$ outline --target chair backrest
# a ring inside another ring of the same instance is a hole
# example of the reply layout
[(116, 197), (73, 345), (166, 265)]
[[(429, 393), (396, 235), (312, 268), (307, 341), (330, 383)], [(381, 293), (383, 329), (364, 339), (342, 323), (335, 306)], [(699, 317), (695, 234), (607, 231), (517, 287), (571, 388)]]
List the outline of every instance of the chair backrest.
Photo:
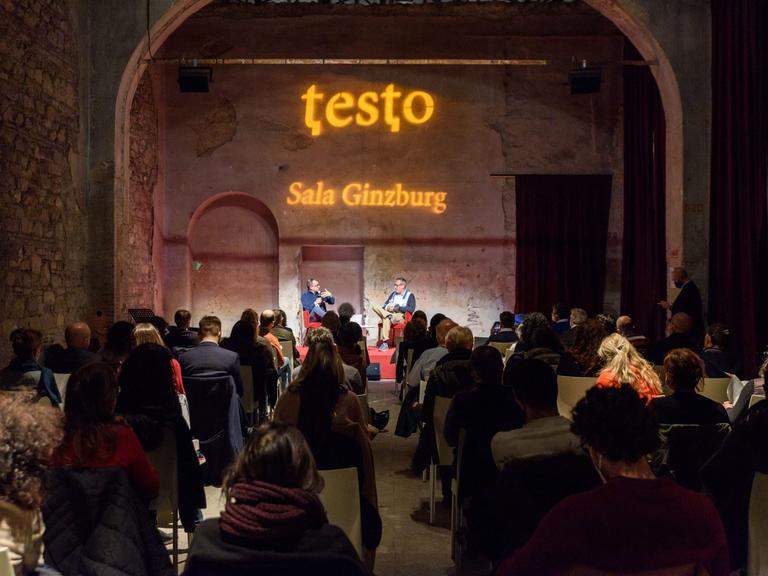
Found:
[(557, 376), (557, 382), (558, 390), (557, 403), (558, 411), (561, 416), (570, 419), (572, 410), (576, 403), (585, 396), (587, 390), (594, 386), (596, 381), (596, 377), (583, 377)]
[(765, 400), (766, 396), (764, 395), (756, 394), (752, 394), (750, 398), (749, 404), (748, 408), (750, 408), (755, 404), (763, 400)]
[(768, 573), (768, 549), (764, 544), (765, 536), (768, 532), (768, 474), (756, 472), (754, 476), (749, 503), (748, 528), (747, 575), (762, 575)]
[(280, 341), (281, 349), (284, 357), (289, 359), (291, 370), (294, 366), (294, 349), (292, 341)]
[(672, 475), (678, 484), (691, 490), (700, 491), (702, 487), (702, 482), (699, 471), (704, 464), (719, 448), (730, 430), (730, 425), (726, 423), (706, 426), (695, 424), (662, 424), (659, 429), (660, 447), (651, 457), (651, 466), (658, 475)]
[(54, 373), (54, 377), (61, 396), (61, 408), (64, 408), (67, 384), (71, 374), (65, 373)]
[(166, 524), (172, 521), (173, 514), (178, 508), (178, 474), (176, 436), (173, 428), (166, 426), (163, 430), (163, 438), (161, 444), (154, 450), (146, 453), (147, 458), (157, 470), (160, 482), (160, 488), (158, 497), (150, 503), (149, 508), (156, 511), (158, 523)]
[(370, 415), (368, 401), (368, 394), (358, 394), (357, 397), (361, 410), (363, 414), (363, 420), (367, 425), (370, 420)]
[(2, 547), (0, 550), (0, 576), (15, 576), (14, 568), (11, 562), (9, 550), (7, 547)]
[(451, 465), (453, 461), (453, 451), (445, 439), (444, 432), (446, 418), (452, 399), (440, 396), (435, 396), (435, 400), (433, 418), (438, 458), (441, 465)]
[(516, 343), (512, 343), (506, 350), (504, 354), (504, 364), (506, 364), (509, 359), (514, 353), (516, 347)]
[(362, 527), (358, 475), (356, 467), (318, 471), (324, 480), (324, 488), (320, 494), (320, 499), (327, 512), (329, 522), (341, 528), (352, 543), (360, 558), (362, 558), (363, 551), (362, 538)]
[(47, 396), (42, 396), (37, 399), (36, 403), (40, 405), (43, 405), (47, 407), (52, 407), (52, 403), (51, 399)]
[(728, 400), (728, 388), (730, 384), (730, 378), (705, 378), (703, 388), (700, 393), (700, 394), (717, 402), (722, 403)]
[(243, 387), (243, 391), (242, 402), (244, 410), (248, 414), (254, 413), (256, 405), (255, 398), (254, 387), (253, 370), (251, 366), (242, 366), (241, 364), (240, 369), (241, 379)]
[(511, 342), (492, 342), (494, 341), (486, 343), (489, 345), (497, 349), (501, 354), (503, 358), (510, 348), (512, 344)]
[(303, 317), (303, 326), (305, 330), (309, 327), (310, 321), (310, 314), (308, 310), (303, 310), (302, 319)]
[(425, 398), (426, 387), (428, 382), (424, 380), (420, 380), (419, 385), (419, 404), (423, 405)]
[(410, 347), (407, 349), (406, 358), (406, 362), (405, 377), (409, 374), (413, 364), (414, 350), (414, 349)]

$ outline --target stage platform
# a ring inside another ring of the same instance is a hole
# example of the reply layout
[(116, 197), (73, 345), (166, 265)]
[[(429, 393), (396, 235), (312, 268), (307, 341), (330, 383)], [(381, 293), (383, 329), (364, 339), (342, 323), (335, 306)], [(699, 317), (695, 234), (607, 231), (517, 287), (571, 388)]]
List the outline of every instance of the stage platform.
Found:
[[(368, 353), (371, 363), (379, 362), (381, 371), (381, 380), (395, 380), (395, 363), (391, 361), (395, 351), (391, 349), (385, 352), (381, 352), (375, 346), (368, 346)], [(306, 355), (307, 347), (303, 346), (298, 346), (297, 348), (303, 361)]]

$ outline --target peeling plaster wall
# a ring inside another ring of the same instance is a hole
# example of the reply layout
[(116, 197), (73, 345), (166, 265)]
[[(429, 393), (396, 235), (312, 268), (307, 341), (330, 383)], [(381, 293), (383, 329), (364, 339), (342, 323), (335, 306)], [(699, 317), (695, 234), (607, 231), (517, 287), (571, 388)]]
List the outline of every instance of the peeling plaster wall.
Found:
[[(396, 275), (404, 274), (427, 315), (440, 311), (485, 335), (501, 309), (514, 307), (514, 181), (489, 178), (492, 172), (531, 173), (614, 173), (614, 193), (610, 227), (608, 304), (618, 299), (621, 243), (621, 116), (620, 67), (607, 68), (601, 95), (571, 97), (566, 80), (572, 55), (608, 62), (621, 60), (623, 38), (605, 20), (581, 7), (554, 19), (505, 22), (455, 13), (448, 17), (410, 15), (406, 18), (347, 15), (288, 18), (229, 18), (211, 13), (190, 19), (164, 46), (164, 55), (191, 56), (212, 49), (219, 56), (298, 56), (311, 53), (316, 56), (375, 57), (384, 44), (392, 57), (415, 57), (474, 53), (479, 57), (499, 56), (544, 57), (561, 64), (547, 67), (500, 67), (218, 66), (209, 94), (180, 94), (175, 84), (175, 68), (165, 67), (167, 133), (166, 180), (162, 234), (166, 242), (163, 282), (164, 314), (192, 304), (192, 276), (186, 251), (189, 220), (200, 204), (221, 192), (238, 191), (257, 197), (273, 212), (279, 227), (279, 301), (274, 303), (287, 311), (293, 325), (299, 313), (298, 297), (304, 283), (298, 276), (300, 251), (303, 245), (364, 245), (364, 294), (371, 302), (382, 303)], [(436, 96), (436, 115), (422, 127), (405, 126), (393, 135), (382, 122), (370, 128), (350, 127), (311, 137), (303, 121), (302, 93), (314, 82), (328, 96), (341, 90), (357, 94), (367, 90), (381, 91), (391, 81), (406, 91), (422, 89)], [(299, 181), (310, 187), (321, 181), (337, 190), (353, 180), (385, 188), (401, 181), (406, 189), (447, 191), (447, 211), (436, 215), (422, 208), (384, 208), (288, 206), (289, 184)], [(546, 28), (581, 34), (578, 38), (519, 37), (520, 27), (543, 36)], [(253, 304), (259, 290), (238, 289), (242, 309)], [(222, 219), (217, 232), (224, 237), (233, 233)], [(344, 278), (321, 278), (330, 289)], [(363, 30), (379, 30), (375, 45)], [(585, 36), (585, 25), (596, 28), (596, 36)], [(192, 309), (195, 320), (204, 312)]]
[(77, 26), (68, 2), (56, 0), (29, 0), (20, 2), (0, 1), (0, 76), (0, 126), (0, 283), (0, 365), (5, 366), (10, 356), (9, 333), (16, 327), (29, 326), (42, 331), (46, 340), (62, 340), (65, 323), (86, 317), (85, 262), (88, 244), (84, 199), (79, 180), (79, 103)]

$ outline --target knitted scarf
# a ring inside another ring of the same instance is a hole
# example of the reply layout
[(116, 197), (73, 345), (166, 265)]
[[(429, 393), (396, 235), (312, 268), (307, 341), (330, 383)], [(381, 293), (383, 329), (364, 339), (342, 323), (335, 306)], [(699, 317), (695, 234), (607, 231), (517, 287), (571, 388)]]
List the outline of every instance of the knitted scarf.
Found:
[(256, 481), (236, 483), (230, 491), (230, 497), (220, 518), (220, 527), (223, 532), (236, 537), (261, 544), (296, 539), (308, 529), (318, 528), (327, 523), (326, 513), (317, 495), (301, 489), (283, 487), (268, 483)]

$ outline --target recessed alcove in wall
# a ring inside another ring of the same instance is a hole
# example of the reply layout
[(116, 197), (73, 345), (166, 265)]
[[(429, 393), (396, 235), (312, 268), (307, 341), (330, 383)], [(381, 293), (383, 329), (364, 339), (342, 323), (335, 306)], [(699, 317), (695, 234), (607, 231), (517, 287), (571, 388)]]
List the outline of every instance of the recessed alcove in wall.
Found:
[(220, 317), (226, 334), (245, 308), (253, 308), (258, 311), (277, 306), (278, 292), (278, 230), (274, 217), (266, 206), (253, 196), (241, 193), (226, 193), (215, 197), (197, 210), (191, 222), (188, 240), (190, 263), (191, 310), (194, 319), (198, 319), (207, 314), (214, 314)]

